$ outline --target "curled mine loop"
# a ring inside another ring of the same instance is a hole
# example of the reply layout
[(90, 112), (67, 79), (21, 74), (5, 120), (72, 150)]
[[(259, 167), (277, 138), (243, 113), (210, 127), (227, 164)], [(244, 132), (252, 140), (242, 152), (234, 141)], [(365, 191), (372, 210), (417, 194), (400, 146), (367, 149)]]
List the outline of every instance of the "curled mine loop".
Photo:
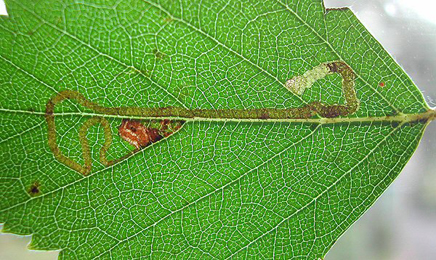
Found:
[[(140, 149), (136, 149), (116, 160), (107, 160), (106, 154), (112, 142), (112, 135), (109, 122), (103, 116), (116, 116), (126, 118), (130, 117), (171, 119), (188, 120), (228, 119), (262, 121), (278, 119), (308, 119), (318, 115), (325, 118), (331, 118), (351, 115), (359, 109), (359, 103), (354, 86), (355, 82), (355, 74), (349, 66), (343, 61), (334, 61), (320, 64), (302, 75), (296, 76), (286, 81), (285, 87), (295, 94), (300, 95), (316, 81), (336, 72), (342, 77), (342, 89), (345, 99), (345, 104), (327, 104), (317, 101), (310, 102), (301, 107), (284, 109), (268, 108), (244, 109), (189, 109), (177, 107), (146, 108), (136, 107), (103, 107), (86, 99), (83, 95), (75, 91), (69, 90), (61, 91), (47, 102), (45, 115), (48, 126), (48, 144), (56, 159), (76, 171), (86, 175), (90, 173), (92, 168), (92, 161), (89, 143), (86, 135), (90, 127), (97, 125), (101, 125), (104, 131), (105, 141), (100, 151), (100, 161), (103, 165), (108, 166), (126, 158)], [(81, 105), (93, 111), (97, 114), (86, 121), (81, 127), (79, 133), (79, 140), (81, 144), (84, 161), (84, 165), (79, 164), (63, 154), (58, 145), (56, 139), (55, 112), (55, 106), (66, 99), (74, 99)]]
[(74, 91), (67, 90), (61, 92), (50, 100), (49, 101), (46, 106), (46, 115), (45, 115), (48, 126), (48, 144), (56, 159), (76, 171), (85, 175), (89, 174), (92, 169), (92, 161), (91, 152), (88, 139), (86, 135), (90, 127), (98, 124), (102, 125), (104, 131), (105, 141), (100, 151), (100, 161), (104, 166), (109, 166), (129, 156), (138, 150), (135, 150), (120, 158), (115, 160), (107, 160), (106, 154), (112, 142), (112, 134), (109, 122), (103, 117), (94, 116), (89, 119), (80, 127), (79, 134), (79, 138), (82, 148), (82, 155), (84, 159), (84, 164), (83, 166), (63, 154), (58, 145), (56, 139), (56, 130), (54, 114), (54, 109), (56, 105), (66, 99), (75, 99), (82, 105), (100, 112), (102, 107), (101, 107), (85, 99), (84, 96), (79, 93)]
[(79, 131), (79, 140), (81, 140), (82, 150), (83, 157), (85, 161), (85, 164), (81, 172), (85, 175), (91, 171), (92, 164), (91, 153), (88, 140), (86, 136), (88, 129), (94, 125), (101, 124), (104, 130), (105, 141), (100, 151), (100, 160), (103, 165), (107, 166), (112, 164), (114, 162), (106, 160), (106, 153), (110, 146), (112, 141), (112, 135), (109, 123), (105, 118), (101, 117), (92, 117), (84, 123), (81, 127)]

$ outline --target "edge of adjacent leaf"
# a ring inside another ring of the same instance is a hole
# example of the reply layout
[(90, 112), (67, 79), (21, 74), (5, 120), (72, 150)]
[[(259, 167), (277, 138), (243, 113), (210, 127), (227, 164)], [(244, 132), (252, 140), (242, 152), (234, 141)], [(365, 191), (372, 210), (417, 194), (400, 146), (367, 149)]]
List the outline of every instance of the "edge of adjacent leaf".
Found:
[(0, 18), (8, 18), (9, 16), (9, 14), (6, 2), (8, 0), (3, 0), (3, 4), (2, 5), (0, 2), (0, 6), (2, 6), (3, 5), (4, 9), (4, 11), (7, 13), (0, 13)]
[(27, 249), (31, 251), (44, 252), (59, 252), (63, 250), (64, 249), (39, 249), (35, 247), (34, 246), (32, 242), (34, 241), (34, 235), (35, 233), (26, 234), (14, 233), (12, 233), (16, 231), (10, 231), (6, 228), (7, 224), (6, 222), (0, 222), (0, 224), (2, 227), (0, 230), (0, 236), (6, 236), (11, 235), (15, 237), (23, 238), (27, 238), (30, 237), (30, 240), (26, 247), (27, 247)]
[(349, 11), (353, 12), (352, 11), (349, 7), (335, 7), (331, 8), (325, 8), (325, 14), (328, 14), (329, 12), (336, 11)]

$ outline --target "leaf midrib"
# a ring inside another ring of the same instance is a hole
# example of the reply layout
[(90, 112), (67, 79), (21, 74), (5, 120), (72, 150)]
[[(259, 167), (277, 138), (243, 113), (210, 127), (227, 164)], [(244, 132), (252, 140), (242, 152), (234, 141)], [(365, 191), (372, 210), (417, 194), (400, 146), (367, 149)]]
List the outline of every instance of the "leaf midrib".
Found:
[[(324, 124), (336, 124), (359, 123), (388, 122), (397, 122), (404, 123), (422, 121), (431, 121), (436, 119), (436, 109), (430, 109), (420, 113), (415, 113), (405, 114), (401, 113), (391, 116), (370, 116), (360, 117), (356, 116), (327, 118), (323, 117), (301, 118), (280, 118), (276, 119), (242, 118), (220, 118), (198, 117), (183, 117), (161, 116), (151, 116), (121, 115), (105, 114), (86, 112), (57, 112), (52, 114), (56, 117), (61, 117), (65, 116), (69, 117), (73, 116), (82, 117), (86, 116), (89, 117), (98, 117), (116, 119), (127, 119), (150, 120), (162, 120), (166, 119), (173, 120), (183, 120), (187, 122), (193, 122), (197, 121), (208, 122), (243, 122), (266, 123), (299, 123)], [(2, 108), (0, 108), (0, 112), (8, 113), (27, 114), (42, 117), (46, 116), (46, 112), (39, 111), (17, 110)]]

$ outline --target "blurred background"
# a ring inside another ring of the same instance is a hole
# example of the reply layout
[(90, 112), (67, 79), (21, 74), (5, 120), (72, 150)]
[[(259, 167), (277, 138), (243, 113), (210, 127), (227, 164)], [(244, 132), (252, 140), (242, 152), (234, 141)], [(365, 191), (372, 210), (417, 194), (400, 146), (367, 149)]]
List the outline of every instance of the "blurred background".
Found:
[[(432, 122), (427, 129), (420, 145), (410, 161), (396, 180), (368, 212), (345, 233), (326, 256), (326, 260), (425, 260), (436, 259), (436, 122)], [(436, 1), (430, 0), (325, 0), (326, 8), (349, 6), (364, 25), (406, 71), (422, 91), (427, 101), (432, 107), (436, 107)], [(32, 260), (57, 259), (58, 252), (43, 252), (29, 251), (26, 247), (31, 238), (5, 234), (0, 234), (0, 260), (34, 259)], [(0, 14), (5, 13), (3, 0), (0, 0)]]

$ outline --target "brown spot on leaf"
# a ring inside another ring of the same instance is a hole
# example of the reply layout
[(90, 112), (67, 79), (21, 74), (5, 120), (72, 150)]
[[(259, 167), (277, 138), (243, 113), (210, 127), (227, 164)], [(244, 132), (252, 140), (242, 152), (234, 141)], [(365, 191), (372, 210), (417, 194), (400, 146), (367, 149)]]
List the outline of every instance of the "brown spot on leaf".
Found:
[(54, 107), (55, 105), (53, 101), (51, 100), (49, 100), (46, 105), (46, 115), (48, 116), (52, 116), (54, 112)]
[(28, 191), (29, 195), (33, 197), (39, 195), (41, 193), (40, 188), (40, 183), (37, 181), (35, 181), (35, 182), (31, 184), (27, 191)]
[(170, 122), (170, 120), (166, 119), (165, 119), (160, 122), (161, 126), (161, 130), (163, 130), (163, 131), (168, 129), (168, 126)]
[(385, 83), (384, 82), (380, 82), (379, 85), (380, 87), (384, 87), (385, 85)]

